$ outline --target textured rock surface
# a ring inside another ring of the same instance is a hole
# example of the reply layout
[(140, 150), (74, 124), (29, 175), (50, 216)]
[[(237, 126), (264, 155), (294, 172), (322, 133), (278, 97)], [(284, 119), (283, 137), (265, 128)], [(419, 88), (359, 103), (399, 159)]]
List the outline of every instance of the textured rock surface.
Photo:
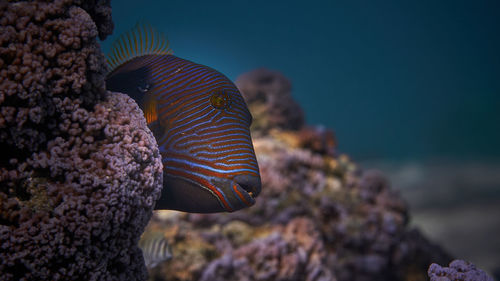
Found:
[(111, 0), (66, 0), (66, 2), (75, 5), (82, 7), (91, 17), (95, 23), (97, 27), (99, 33), (99, 37), (102, 41), (109, 35), (113, 32), (114, 26), (112, 19), (111, 6)]
[[(69, 138), (58, 137), (48, 142), (47, 149), (33, 154), (23, 162), (18, 164), (17, 169), (8, 170), (3, 167), (0, 171), (0, 242), (1, 246), (0, 257), (0, 270), (3, 280), (17, 280), (23, 277), (32, 280), (65, 280), (72, 279), (93, 280), (110, 280), (115, 278), (123, 280), (146, 279), (141, 250), (137, 246), (137, 242), (152, 213), (152, 207), (160, 192), (162, 180), (162, 164), (156, 142), (147, 128), (141, 112), (133, 100), (123, 94), (109, 94), (106, 99), (89, 111), (66, 99)], [(12, 158), (11, 163), (17, 162)]]
[(95, 36), (104, 37), (111, 32), (112, 26), (108, 1), (92, 1), (14, 2), (0, 1), (0, 152), (0, 280), (145, 280), (147, 272), (137, 242), (152, 213), (152, 209), (162, 187), (162, 168), (160, 155), (154, 138), (147, 127), (142, 113), (133, 100), (122, 94), (106, 92), (104, 82), (105, 63)]
[(296, 130), (301, 128), (304, 123), (304, 118), (301, 107), (293, 100), (291, 93), (291, 84), (289, 80), (278, 72), (262, 68), (244, 74), (237, 78), (235, 83), (242, 93), (254, 118), (251, 129), (254, 135), (259, 135), (267, 133), (270, 129), (276, 128)]
[[(448, 262), (452, 259), (437, 246), (432, 244), (416, 230), (407, 228), (408, 216), (406, 204), (396, 192), (392, 190), (383, 175), (375, 171), (362, 171), (345, 155), (340, 155), (336, 152), (334, 134), (323, 128), (301, 126), (293, 129), (276, 126), (264, 129), (254, 128), (260, 132), (253, 138), (262, 178), (263, 188), (254, 206), (248, 209), (229, 214), (190, 214), (170, 212), (158, 212), (147, 230), (163, 230), (173, 246), (173, 259), (152, 271), (152, 279), (157, 280), (368, 280), (427, 280), (427, 268), (431, 262)], [(244, 97), (253, 96), (244, 92), (246, 88), (254, 89), (262, 85), (254, 77), (265, 76), (271, 73), (276, 81), (287, 81), (279, 73), (262, 70), (258, 70), (238, 78)], [(284, 114), (280, 117), (264, 113), (255, 117), (286, 121), (290, 113), (286, 110), (278, 110)], [(282, 91), (266, 91), (267, 100), (282, 98)], [(253, 103), (261, 104), (261, 99), (250, 98), (248, 102), (250, 109), (255, 108)], [(260, 120), (264, 124), (275, 124), (270, 120)]]
[(494, 281), (494, 279), (486, 274), (485, 272), (477, 268), (472, 263), (461, 260), (453, 260), (449, 265), (449, 267), (442, 267), (434, 263), (430, 265), (428, 272), (431, 281)]
[(95, 24), (87, 12), (77, 6), (70, 5), (69, 1), (57, 1), (53, 3), (35, 2), (0, 3), (0, 70), (0, 140), (3, 150), (11, 153), (1, 159), (22, 158), (45, 147), (49, 140), (64, 134), (64, 129), (60, 128), (65, 118), (61, 118), (60, 105), (66, 97), (73, 101), (78, 99), (81, 107), (89, 109), (102, 98), (105, 92), (104, 76), (105, 62), (96, 39), (98, 32)]

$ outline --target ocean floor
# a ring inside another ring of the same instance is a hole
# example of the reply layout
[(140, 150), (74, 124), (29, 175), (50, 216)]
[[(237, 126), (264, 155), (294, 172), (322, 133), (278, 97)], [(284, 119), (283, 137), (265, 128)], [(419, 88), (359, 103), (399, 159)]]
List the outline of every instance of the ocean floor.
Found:
[(365, 169), (377, 169), (383, 171), (390, 180), (393, 187), (401, 192), (402, 197), (407, 201), (410, 207), (411, 224), (418, 227), (432, 240), (442, 246), (457, 258), (468, 260), (487, 271), (491, 273), (500, 269), (500, 163), (481, 163), (476, 161), (464, 162), (454, 162), (442, 160), (422, 163), (410, 162), (400, 162), (374, 161), (361, 163)]

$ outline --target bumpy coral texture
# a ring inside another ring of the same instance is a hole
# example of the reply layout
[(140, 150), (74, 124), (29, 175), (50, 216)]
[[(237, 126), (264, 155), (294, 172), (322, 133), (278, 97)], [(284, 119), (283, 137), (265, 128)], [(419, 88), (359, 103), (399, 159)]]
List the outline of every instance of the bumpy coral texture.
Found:
[[(105, 63), (97, 41), (98, 29), (91, 16), (73, 0), (46, 2), (12, 2), (0, 1), (0, 163), (0, 280), (145, 280), (147, 272), (137, 242), (151, 214), (154, 203), (159, 196), (162, 185), (162, 164), (156, 141), (147, 127), (142, 113), (132, 99), (122, 94), (106, 94), (104, 81)], [(81, 6), (97, 16), (106, 1), (97, 1), (95, 7), (88, 1)]]
[(113, 32), (114, 26), (112, 19), (112, 14), (111, 3), (110, 5), (111, 0), (64, 0), (72, 4), (77, 5), (86, 10), (91, 17), (95, 23), (98, 29), (100, 39), (103, 40), (109, 35)]
[[(408, 213), (406, 204), (391, 187), (383, 175), (375, 171), (363, 171), (345, 155), (339, 155), (336, 149), (334, 135), (322, 127), (303, 127), (292, 130), (274, 127), (253, 139), (261, 174), (263, 187), (255, 205), (250, 208), (229, 214), (173, 214), (169, 212), (157, 213), (148, 230), (164, 230), (173, 248), (174, 258), (151, 272), (155, 280), (298, 280), (318, 281), (337, 280), (341, 281), (356, 280), (360, 281), (377, 280), (427, 280), (426, 269), (431, 262), (450, 262), (450, 257), (437, 246), (431, 243), (417, 231), (408, 227)], [(244, 84), (257, 83), (254, 88), (261, 84), (250, 76), (242, 75), (252, 80), (239, 82)], [(274, 93), (281, 97), (282, 90), (265, 92), (268, 96)], [(287, 111), (283, 111), (283, 120), (289, 117)], [(254, 102), (251, 98), (248, 104), (251, 109)], [(264, 114), (257, 118), (272, 118)], [(267, 100), (278, 99), (269, 96)]]
[(321, 233), (315, 228), (315, 224), (307, 218), (297, 218), (292, 220), (285, 227), (278, 225), (268, 231), (272, 233), (263, 238), (255, 240), (239, 248), (231, 253), (227, 253), (221, 257), (211, 262), (204, 272), (200, 279), (201, 281), (218, 280), (270, 280), (282, 281), (289, 280), (335, 280), (330, 270), (325, 267), (326, 261), (326, 250), (321, 238)]
[[(79, 103), (67, 99), (59, 106), (65, 110), (67, 138), (58, 137), (48, 142), (47, 150), (33, 154), (15, 170), (2, 169), (0, 175), (2, 183), (0, 218), (0, 271), (2, 280), (17, 280), (23, 277), (29, 280), (144, 280), (146, 275), (142, 254), (136, 244), (151, 214), (152, 207), (161, 190), (162, 176), (161, 159), (153, 136), (146, 126), (142, 113), (132, 99), (122, 94), (109, 94), (106, 100), (98, 104), (90, 111), (81, 107)], [(4, 182), (18, 182), (17, 186), (7, 187)]]
[(304, 118), (302, 110), (298, 104), (293, 99), (291, 95), (291, 84), (289, 80), (278, 72), (262, 68), (244, 74), (237, 78), (235, 83), (243, 95), (250, 109), (254, 118), (252, 125), (252, 130), (254, 134), (259, 134), (264, 133), (273, 128), (291, 129), (294, 130), (301, 128), (304, 123)]
[(57, 136), (65, 134), (60, 127), (61, 120), (58, 105), (65, 98), (82, 100), (82, 107), (89, 109), (104, 96), (105, 90), (104, 76), (105, 62), (96, 39), (98, 33), (95, 24), (85, 10), (68, 4), (64, 1), (57, 1), (53, 3), (37, 2), (0, 3), (0, 68), (0, 142), (4, 151), (10, 152), (9, 156), (24, 157), (32, 151), (36, 151), (46, 146), (47, 141)]
[(428, 272), (431, 281), (494, 281), (494, 279), (486, 274), (485, 272), (477, 268), (472, 263), (461, 260), (453, 260), (449, 265), (449, 267), (442, 267), (434, 263), (430, 265)]

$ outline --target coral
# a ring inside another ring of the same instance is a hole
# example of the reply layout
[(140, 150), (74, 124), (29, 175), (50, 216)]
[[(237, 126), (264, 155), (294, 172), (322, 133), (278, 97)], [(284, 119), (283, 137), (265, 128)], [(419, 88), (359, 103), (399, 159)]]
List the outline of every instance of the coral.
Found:
[(293, 100), (291, 93), (291, 84), (288, 79), (278, 72), (262, 68), (244, 74), (238, 77), (235, 83), (240, 90), (245, 99), (254, 118), (251, 129), (254, 135), (266, 134), (271, 128), (277, 128), (295, 130), (300, 129), (304, 123), (304, 118), (301, 107)]
[(430, 278), (430, 281), (490, 281), (494, 281), (494, 279), (481, 270), (476, 268), (474, 264), (461, 260), (453, 260), (449, 265), (449, 267), (442, 267), (435, 263), (431, 264), (428, 270), (428, 274)]
[[(168, 212), (159, 213), (150, 224), (150, 228), (168, 230), (170, 226), (175, 225), (175, 233), (168, 234), (173, 250), (174, 259), (151, 273), (155, 280), (386, 280), (426, 280), (426, 270), (431, 261), (448, 262), (452, 259), (439, 247), (431, 243), (417, 231), (408, 227), (408, 212), (406, 204), (390, 186), (384, 175), (376, 171), (362, 171), (348, 156), (336, 153), (336, 143), (332, 132), (320, 127), (301, 126), (294, 129), (281, 127), (276, 124), (268, 128), (256, 127), (260, 131), (253, 139), (260, 170), (263, 188), (255, 205), (250, 208), (229, 214), (182, 214), (172, 215)], [(177, 269), (190, 267), (191, 263), (184, 261), (174, 261), (182, 254), (176, 255), (178, 247), (185, 247), (186, 236), (191, 237), (191, 245), (213, 245), (208, 252), (206, 247), (190, 247), (191, 255), (204, 256), (193, 270), (185, 270), (183, 276), (172, 277), (174, 263)], [(258, 89), (263, 82), (256, 79), (247, 81), (247, 85), (241, 88), (252, 111), (253, 104), (261, 104), (263, 99), (259, 95), (267, 95), (266, 100), (278, 100), (283, 92), (275, 91), (245, 93), (245, 89)], [(256, 117), (269, 119), (258, 121), (270, 125), (274, 117), (266, 113)], [(283, 106), (269, 102), (269, 106)], [(241, 77), (254, 77), (247, 74)], [(257, 85), (248, 85), (251, 81)]]
[(221, 257), (212, 261), (206, 268), (199, 280), (282, 280), (335, 280), (330, 270), (325, 267), (327, 257), (325, 249), (320, 236), (320, 232), (316, 230), (313, 222), (306, 218), (297, 218), (290, 221), (285, 227), (277, 226), (269, 230), (270, 234), (264, 238), (257, 239), (232, 251), (225, 254)]
[(331, 156), (336, 156), (336, 149), (337, 143), (333, 131), (329, 130), (322, 126), (313, 127), (309, 126), (305, 126), (296, 131), (287, 131), (271, 129), (268, 134), (279, 140), (284, 142), (288, 145), (294, 148), (305, 148), (310, 150), (315, 153), (324, 154)]
[(98, 104), (90, 111), (65, 98), (63, 106), (66, 110), (68, 138), (58, 137), (48, 142), (47, 150), (33, 154), (15, 170), (1, 169), (0, 176), (1, 187), (0, 198), (0, 241), (2, 246), (0, 253), (2, 280), (17, 280), (22, 277), (31, 280), (64, 280), (77, 278), (84, 280), (119, 280), (145, 279), (146, 275), (142, 254), (137, 246), (137, 242), (150, 216), (155, 201), (159, 196), (162, 185), (162, 168), (160, 155), (154, 138), (147, 128), (141, 112), (133, 100), (123, 94), (109, 94), (106, 100)]
[(6, 159), (15, 156), (19, 159), (27, 156), (31, 151), (37, 151), (46, 146), (48, 140), (64, 135), (64, 130), (60, 128), (63, 121), (59, 106), (65, 98), (80, 99), (83, 107), (88, 109), (102, 98), (105, 92), (105, 84), (104, 80), (105, 62), (96, 39), (97, 33), (95, 24), (85, 10), (78, 7), (69, 5), (64, 1), (50, 2), (18, 2), (0, 5), (0, 73), (0, 144), (2, 151), (11, 152), (1, 159)]
[(110, 4), (111, 0), (84, 0), (78, 1), (72, 0), (73, 4), (79, 6), (85, 10), (91, 17), (95, 23), (97, 27), (100, 39), (103, 40), (109, 35), (113, 33), (114, 25), (112, 19), (112, 10)]
[[(57, 0), (52, 2), (38, 1), (0, 2), (0, 148), (2, 152), (0, 162), (0, 280), (145, 280), (147, 274), (142, 255), (137, 243), (152, 213), (153, 206), (162, 189), (162, 163), (156, 142), (135, 102), (127, 96), (119, 93), (106, 93), (104, 84), (105, 64), (96, 37), (100, 32), (101, 38), (110, 32), (109, 1), (81, 1)], [(99, 30), (92, 18), (99, 21)]]
[(447, 253), (439, 250), (440, 249), (439, 245), (429, 242), (427, 238), (423, 236), (421, 232), (416, 229), (410, 229), (402, 234), (400, 243), (397, 244), (392, 254), (392, 259), (397, 266), (394, 270), (393, 274), (397, 276), (406, 276), (405, 280), (427, 280), (427, 273), (421, 269), (429, 267), (427, 266), (436, 261), (446, 262), (452, 259), (450, 257)]

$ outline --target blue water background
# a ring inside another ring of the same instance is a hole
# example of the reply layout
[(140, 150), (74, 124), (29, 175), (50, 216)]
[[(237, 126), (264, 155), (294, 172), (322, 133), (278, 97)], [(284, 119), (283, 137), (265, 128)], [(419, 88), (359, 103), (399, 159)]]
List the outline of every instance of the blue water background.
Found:
[(146, 20), (167, 35), (175, 55), (213, 67), (234, 80), (239, 74), (258, 67), (266, 67), (280, 71), (293, 82), (293, 97), (302, 105), (310, 124), (323, 124), (334, 130), (339, 142), (339, 150), (348, 154), (358, 161), (377, 159), (403, 160), (450, 159), (472, 159), (500, 161), (500, 1), (427, 0), (411, 1), (272, 1), (268, 0), (214, 1), (188, 1), (178, 0), (162, 1), (112, 0), (115, 34), (102, 44), (105, 51), (109, 50), (110, 42), (119, 34), (129, 29), (139, 20)]

